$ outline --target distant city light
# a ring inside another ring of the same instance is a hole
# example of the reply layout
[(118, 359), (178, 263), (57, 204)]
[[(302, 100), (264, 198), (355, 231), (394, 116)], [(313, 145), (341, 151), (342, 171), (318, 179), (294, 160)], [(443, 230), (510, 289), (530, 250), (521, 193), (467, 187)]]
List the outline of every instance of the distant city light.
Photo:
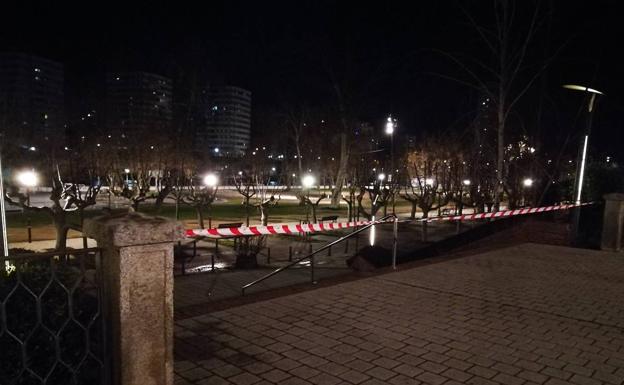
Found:
[(464, 185), (467, 186), (471, 185), (471, 181), (468, 179), (464, 179), (463, 182)]
[(385, 180), (386, 176), (384, 173), (380, 173), (378, 176), (378, 180), (382, 181)]
[(530, 187), (533, 185), (534, 181), (531, 178), (527, 178), (523, 180), (523, 185), (526, 187)]
[(272, 171), (276, 171), (276, 168), (274, 167), (271, 168)]
[(239, 175), (243, 175), (243, 171), (239, 171), (238, 174)]
[(125, 167), (124, 171), (126, 174), (130, 172), (130, 169), (126, 168)]
[(32, 146), (28, 149), (31, 151), (36, 151), (36, 147)]
[(218, 183), (218, 178), (215, 174), (211, 173), (205, 176), (203, 180), (204, 184), (209, 187), (213, 187), (217, 185)]
[(25, 187), (33, 187), (37, 185), (38, 181), (38, 177), (36, 173), (32, 170), (28, 170), (30, 171), (23, 171), (18, 173), (16, 177), (17, 180), (19, 184)]
[(214, 152), (217, 153), (219, 153), (219, 149), (217, 146), (215, 149), (214, 147)]

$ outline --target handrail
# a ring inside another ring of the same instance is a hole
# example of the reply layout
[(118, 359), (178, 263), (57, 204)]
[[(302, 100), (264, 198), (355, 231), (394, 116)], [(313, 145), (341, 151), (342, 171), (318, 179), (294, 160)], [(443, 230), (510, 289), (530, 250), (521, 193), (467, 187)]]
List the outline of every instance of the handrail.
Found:
[(364, 226), (336, 240), (331, 242), (307, 255), (275, 270), (270, 273), (247, 284), (242, 287), (242, 294), (244, 297), (246, 289), (259, 283), (289, 268), (298, 264), (306, 259), (310, 259), (311, 263), (311, 279), (312, 283), (315, 283), (314, 276), (314, 256), (319, 253), (351, 237), (360, 233), (373, 226), (386, 223), (387, 219), (394, 218), (393, 222), (394, 224), (394, 236), (393, 259), (393, 268), (396, 268), (396, 251), (397, 233), (398, 217), (394, 214), (389, 214)]

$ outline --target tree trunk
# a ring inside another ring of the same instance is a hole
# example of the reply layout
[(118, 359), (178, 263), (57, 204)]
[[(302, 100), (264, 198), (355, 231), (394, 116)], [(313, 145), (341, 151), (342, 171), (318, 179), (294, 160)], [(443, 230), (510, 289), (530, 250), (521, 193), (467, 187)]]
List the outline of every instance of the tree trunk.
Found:
[(313, 223), (317, 223), (317, 205), (311, 203), (310, 205), (312, 213), (312, 219)]
[(139, 212), (139, 208), (140, 202), (139, 200), (132, 200), (132, 202), (131, 206), (133, 211), (135, 212)]
[(339, 208), (340, 199), (341, 199), (343, 183), (346, 178), (349, 156), (347, 145), (347, 137), (346, 133), (341, 133), (341, 148), (338, 172), (336, 176), (336, 182), (334, 188), (332, 189), (332, 193), (330, 206), (333, 208)]
[(415, 219), (416, 212), (417, 210), (417, 201), (415, 200), (410, 201), (411, 205), (410, 219)]
[(53, 218), (53, 222), (55, 229), (56, 237), (55, 246), (55, 250), (61, 250), (66, 248), (67, 239), (68, 233), (69, 228), (67, 227), (66, 220), (65, 212), (57, 213)]
[(196, 206), (196, 211), (199, 225), (201, 229), (204, 229), (204, 220), (203, 211), (201, 206)]
[(266, 208), (262, 205), (260, 205), (259, 208), (261, 215), (261, 225), (263, 226), (267, 226), (268, 224), (268, 213)]

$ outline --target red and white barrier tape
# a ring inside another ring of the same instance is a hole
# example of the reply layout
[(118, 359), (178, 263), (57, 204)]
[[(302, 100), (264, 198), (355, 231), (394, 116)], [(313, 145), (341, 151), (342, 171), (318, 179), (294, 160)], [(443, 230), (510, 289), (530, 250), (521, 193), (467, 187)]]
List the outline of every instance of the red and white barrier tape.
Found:
[(512, 216), (546, 212), (560, 210), (564, 210), (575, 207), (590, 205), (593, 203), (582, 203), (578, 204), (569, 204), (548, 206), (533, 208), (526, 208), (485, 213), (472, 214), (426, 218), (420, 220), (429, 222), (434, 221), (458, 221), (482, 219), (493, 218), (502, 218)]
[[(296, 234), (329, 231), (352, 228), (363, 226), (373, 223), (381, 223), (392, 222), (393, 220), (387, 221), (362, 221), (331, 223), (276, 225), (241, 227), (220, 228), (202, 229), (192, 229), (186, 230), (186, 237), (205, 237), (216, 238), (248, 236), (282, 234)], [(589, 205), (593, 203), (582, 203), (580, 204), (571, 204), (557, 205), (534, 208), (526, 208), (520, 209), (499, 211), (497, 212), (435, 217), (419, 219), (417, 221), (429, 222), (436, 221), (459, 221), (494, 218), (501, 218), (560, 210), (565, 210), (574, 207)]]
[[(338, 230), (363, 226), (374, 222), (372, 221), (356, 221), (352, 222), (331, 223), (276, 225), (241, 227), (201, 229), (194, 229), (186, 230), (186, 236), (191, 237), (202, 236), (215, 238), (245, 236), (263, 235), (280, 234), (295, 234)], [(374, 221), (377, 223), (383, 223), (380, 221)]]

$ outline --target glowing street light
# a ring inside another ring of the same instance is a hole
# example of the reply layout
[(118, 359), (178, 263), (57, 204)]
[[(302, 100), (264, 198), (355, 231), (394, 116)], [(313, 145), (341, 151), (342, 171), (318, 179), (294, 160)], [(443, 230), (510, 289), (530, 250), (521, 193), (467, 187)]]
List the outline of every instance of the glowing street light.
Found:
[(307, 174), (309, 175), (305, 175), (302, 179), (302, 183), (303, 187), (308, 189), (312, 187), (315, 183), (315, 179), (313, 175)]
[(28, 188), (33, 187), (35, 187), (38, 183), (38, 177), (34, 170), (26, 170), (28, 171), (23, 171), (18, 173), (16, 176), (17, 182), (21, 185)]
[(526, 187), (530, 187), (532, 186), (534, 182), (533, 179), (529, 178), (525, 178), (523, 181), (523, 186)]
[(387, 176), (383, 173), (380, 173), (378, 176), (378, 180), (380, 181), (384, 181), (386, 177)]
[(468, 186), (472, 185), (471, 184), (471, 181), (469, 179), (465, 179), (462, 181), (463, 185)]
[(215, 187), (218, 183), (218, 178), (216, 174), (212, 173), (210, 173), (205, 176), (203, 180), (204, 185), (208, 186), (209, 187)]
[(385, 127), (385, 133), (391, 135), (393, 134), (395, 127), (395, 125), (393, 121), (391, 116), (388, 116), (387, 121)]

